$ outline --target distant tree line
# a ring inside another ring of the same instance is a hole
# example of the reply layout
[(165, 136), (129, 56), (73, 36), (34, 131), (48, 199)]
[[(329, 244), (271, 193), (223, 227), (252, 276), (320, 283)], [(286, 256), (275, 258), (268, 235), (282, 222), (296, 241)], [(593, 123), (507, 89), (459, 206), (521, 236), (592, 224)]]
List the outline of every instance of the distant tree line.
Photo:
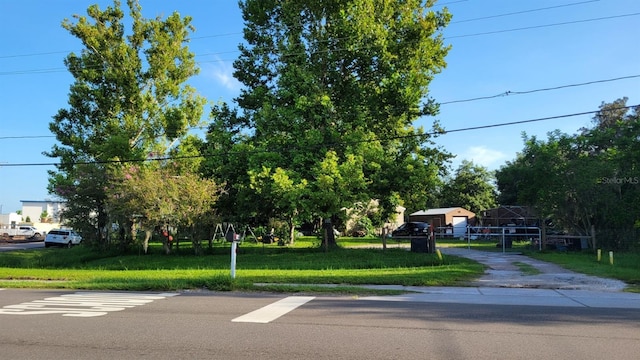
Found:
[(540, 216), (552, 219), (559, 230), (567, 230), (575, 234), (588, 235), (595, 229), (597, 244), (614, 249), (627, 249), (638, 246), (638, 229), (640, 221), (640, 108), (627, 106), (627, 97), (608, 103), (602, 103), (591, 127), (581, 129), (575, 134), (570, 135), (556, 131), (549, 133), (545, 141), (532, 136), (523, 135), (525, 146), (516, 159), (507, 163), (496, 174), (500, 203), (529, 205), (534, 207)]

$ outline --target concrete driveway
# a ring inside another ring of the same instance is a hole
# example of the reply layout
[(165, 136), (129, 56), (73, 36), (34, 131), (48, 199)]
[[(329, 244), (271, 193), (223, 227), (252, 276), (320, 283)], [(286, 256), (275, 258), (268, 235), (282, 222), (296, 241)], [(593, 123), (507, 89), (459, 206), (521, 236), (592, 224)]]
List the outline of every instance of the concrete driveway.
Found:
[[(564, 269), (557, 265), (533, 259), (526, 256), (513, 253), (489, 252), (459, 248), (438, 247), (442, 254), (472, 259), (487, 266), (487, 270), (483, 276), (460, 287), (422, 287), (391, 285), (367, 286), (370, 288), (404, 290), (410, 293), (398, 296), (381, 296), (363, 297), (362, 300), (408, 301), (420, 302), (528, 306), (577, 307), (623, 309), (640, 309), (640, 294), (623, 292), (626, 284), (622, 281), (586, 275)], [(541, 273), (534, 275), (528, 275), (520, 271), (516, 263), (524, 263), (537, 269)]]
[[(488, 266), (487, 270), (483, 276), (467, 285), (474, 287), (526, 288), (599, 291), (614, 292), (622, 291), (627, 285), (623, 282), (618, 280), (601, 278), (574, 272), (563, 268), (557, 265), (531, 258), (523, 255), (512, 253), (490, 252), (459, 248), (440, 247), (441, 254), (468, 258)], [(521, 272), (516, 263), (524, 263), (537, 269), (541, 273), (534, 275), (528, 275)]]

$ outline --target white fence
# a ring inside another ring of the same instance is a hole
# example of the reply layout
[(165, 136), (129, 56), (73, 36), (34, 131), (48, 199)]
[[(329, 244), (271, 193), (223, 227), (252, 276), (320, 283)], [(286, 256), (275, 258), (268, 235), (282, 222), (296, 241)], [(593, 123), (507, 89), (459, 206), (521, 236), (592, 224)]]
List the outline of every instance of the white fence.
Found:
[(464, 237), (460, 236), (455, 236), (451, 227), (441, 227), (434, 229), (434, 234), (437, 239), (456, 238), (466, 239), (470, 248), (471, 241), (495, 241), (505, 249), (510, 248), (513, 241), (530, 241), (532, 247), (541, 250), (543, 246), (547, 248), (551, 247), (562, 251), (572, 249), (577, 250), (589, 248), (589, 243), (593, 244), (595, 242), (593, 235), (577, 236), (562, 234), (547, 234), (543, 236), (541, 228), (537, 227), (517, 226), (486, 226), (474, 227), (468, 226)]
[[(502, 245), (503, 251), (511, 247), (513, 240), (526, 240), (531, 242), (532, 246), (541, 250), (542, 246), (542, 235), (540, 227), (516, 226), (506, 226), (502, 227), (494, 226), (467, 226), (464, 236), (468, 243), (469, 249), (472, 240), (477, 240), (496, 241)], [(450, 238), (454, 238), (454, 233), (452, 227), (439, 227), (435, 229), (434, 235), (439, 239)]]

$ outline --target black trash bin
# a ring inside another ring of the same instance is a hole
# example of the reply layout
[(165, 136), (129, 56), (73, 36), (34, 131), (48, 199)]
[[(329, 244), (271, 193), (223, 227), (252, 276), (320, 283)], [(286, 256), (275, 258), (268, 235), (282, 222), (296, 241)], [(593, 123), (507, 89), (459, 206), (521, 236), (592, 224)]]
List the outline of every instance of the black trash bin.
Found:
[[(504, 240), (504, 248), (512, 248), (512, 239), (507, 238), (507, 239)], [(503, 246), (503, 242), (501, 241), (496, 244), (497, 249), (498, 248), (502, 248)]]
[(417, 237), (413, 238), (412, 236), (411, 241), (411, 252), (414, 252), (425, 253), (429, 252), (428, 237)]

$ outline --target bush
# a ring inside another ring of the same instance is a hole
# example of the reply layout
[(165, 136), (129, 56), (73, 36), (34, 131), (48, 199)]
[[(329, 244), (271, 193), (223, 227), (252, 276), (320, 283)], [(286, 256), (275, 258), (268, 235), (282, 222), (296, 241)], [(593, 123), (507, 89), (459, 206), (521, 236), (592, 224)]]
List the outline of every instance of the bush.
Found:
[(596, 237), (597, 247), (605, 249), (621, 251), (636, 251), (640, 249), (640, 229), (634, 228), (636, 229), (596, 229)]
[(375, 234), (375, 228), (370, 218), (366, 216), (362, 216), (364, 217), (359, 218), (351, 231), (351, 236), (356, 237), (366, 237), (364, 236)]

